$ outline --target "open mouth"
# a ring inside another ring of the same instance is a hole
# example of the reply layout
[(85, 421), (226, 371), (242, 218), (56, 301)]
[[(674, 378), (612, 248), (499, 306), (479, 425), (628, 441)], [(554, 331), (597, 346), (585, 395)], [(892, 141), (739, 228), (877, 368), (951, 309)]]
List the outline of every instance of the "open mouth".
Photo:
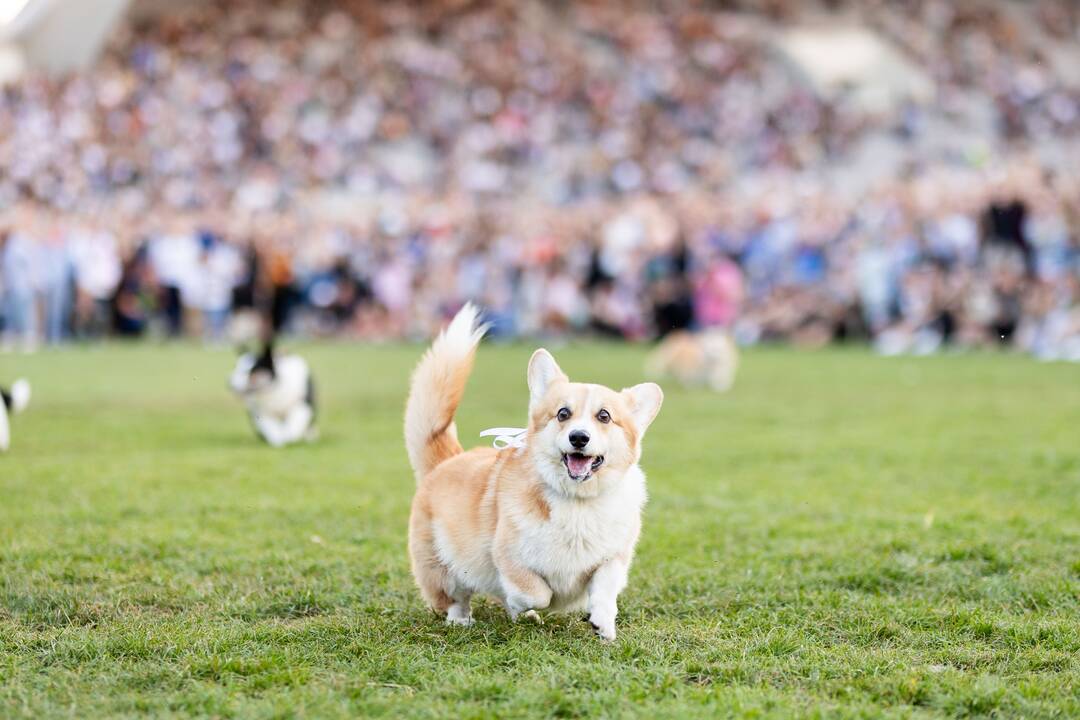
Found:
[(563, 454), (563, 462), (567, 469), (569, 476), (576, 481), (581, 482), (587, 479), (604, 463), (604, 456), (591, 456), (580, 453)]

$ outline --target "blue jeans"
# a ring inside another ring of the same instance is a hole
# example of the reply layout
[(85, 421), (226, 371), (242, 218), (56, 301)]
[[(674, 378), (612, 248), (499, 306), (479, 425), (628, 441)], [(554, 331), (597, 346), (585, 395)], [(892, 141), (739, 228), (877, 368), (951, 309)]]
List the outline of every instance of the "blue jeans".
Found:
[(13, 290), (9, 290), (4, 293), (5, 336), (10, 339), (20, 339), (25, 342), (30, 342), (36, 340), (38, 335), (37, 316), (33, 292), (17, 292)]
[(71, 293), (67, 282), (58, 282), (45, 289), (43, 294), (45, 311), (45, 341), (51, 344), (59, 344), (67, 337), (69, 330), (69, 321), (72, 309)]

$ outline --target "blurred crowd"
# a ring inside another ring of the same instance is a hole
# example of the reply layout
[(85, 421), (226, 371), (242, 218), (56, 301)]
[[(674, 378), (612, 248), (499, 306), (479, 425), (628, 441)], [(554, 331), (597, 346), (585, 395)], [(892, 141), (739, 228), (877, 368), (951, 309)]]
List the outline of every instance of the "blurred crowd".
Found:
[[(0, 326), (6, 347), (93, 337), (194, 334), (225, 340), (232, 326), (260, 316), (282, 331), (387, 338), (426, 335), (467, 298), (480, 301), (504, 336), (588, 332), (629, 339), (649, 338), (683, 327), (726, 326), (743, 343), (782, 339), (804, 345), (869, 337), (882, 353), (932, 352), (943, 346), (1015, 345), (1045, 358), (1080, 357), (1080, 90), (1052, 49), (1079, 39), (1078, 9), (1070, 2), (1030, 2), (1019, 15), (1012, 4), (968, 1), (829, 2), (818, 8), (873, 29), (902, 49), (934, 80), (934, 101), (868, 109), (847, 95), (821, 96), (770, 48), (776, 29), (804, 21), (812, 4), (771, 0), (707, 4), (683, 0), (650, 4), (507, 2), (265, 2), (229, 0), (128, 22), (93, 69), (64, 78), (29, 77), (0, 91)], [(902, 163), (852, 175), (857, 155), (882, 144), (899, 149)], [(945, 139), (941, 127), (965, 130)]]

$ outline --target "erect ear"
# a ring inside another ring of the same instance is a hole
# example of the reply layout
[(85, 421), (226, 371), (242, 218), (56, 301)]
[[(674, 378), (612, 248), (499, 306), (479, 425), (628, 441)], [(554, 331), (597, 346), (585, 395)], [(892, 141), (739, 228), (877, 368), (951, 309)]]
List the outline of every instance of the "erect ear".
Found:
[(635, 423), (642, 435), (657, 415), (663, 402), (663, 392), (657, 384), (651, 382), (639, 384), (625, 389), (621, 392), (628, 400)]
[(535, 351), (530, 360), (527, 373), (527, 381), (530, 393), (530, 405), (534, 405), (542, 400), (551, 384), (557, 380), (568, 381), (567, 377), (562, 371), (551, 354), (545, 349), (541, 349)]

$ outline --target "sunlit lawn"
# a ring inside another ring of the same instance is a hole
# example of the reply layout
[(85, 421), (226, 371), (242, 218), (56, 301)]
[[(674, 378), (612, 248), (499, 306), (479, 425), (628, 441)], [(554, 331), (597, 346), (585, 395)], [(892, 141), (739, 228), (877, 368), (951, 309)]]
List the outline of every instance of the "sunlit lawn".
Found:
[[(13, 451), (0, 459), (0, 717), (155, 715), (238, 717), (422, 717), (1013, 716), (1080, 717), (1080, 366), (1042, 365), (1015, 355), (983, 355), (885, 361), (860, 350), (748, 352), (735, 391), (722, 397), (668, 387), (665, 406), (646, 439), (644, 461), (652, 498), (614, 644), (600, 643), (578, 616), (513, 626), (494, 605), (480, 603), (474, 628), (448, 628), (424, 608), (408, 574), (405, 527), (413, 484), (399, 436), (407, 377), (421, 347), (305, 346), (321, 388), (322, 441), (277, 452), (256, 442), (241, 408), (224, 390), (231, 354), (189, 347), (113, 346), (0, 358), (0, 384), (24, 374), (35, 384), (34, 404), (15, 424)], [(483, 346), (458, 424), (468, 444), (485, 426), (522, 424), (525, 408), (524, 367), (532, 346)], [(620, 386), (640, 381), (643, 349), (586, 343), (555, 351), (572, 377)]]

